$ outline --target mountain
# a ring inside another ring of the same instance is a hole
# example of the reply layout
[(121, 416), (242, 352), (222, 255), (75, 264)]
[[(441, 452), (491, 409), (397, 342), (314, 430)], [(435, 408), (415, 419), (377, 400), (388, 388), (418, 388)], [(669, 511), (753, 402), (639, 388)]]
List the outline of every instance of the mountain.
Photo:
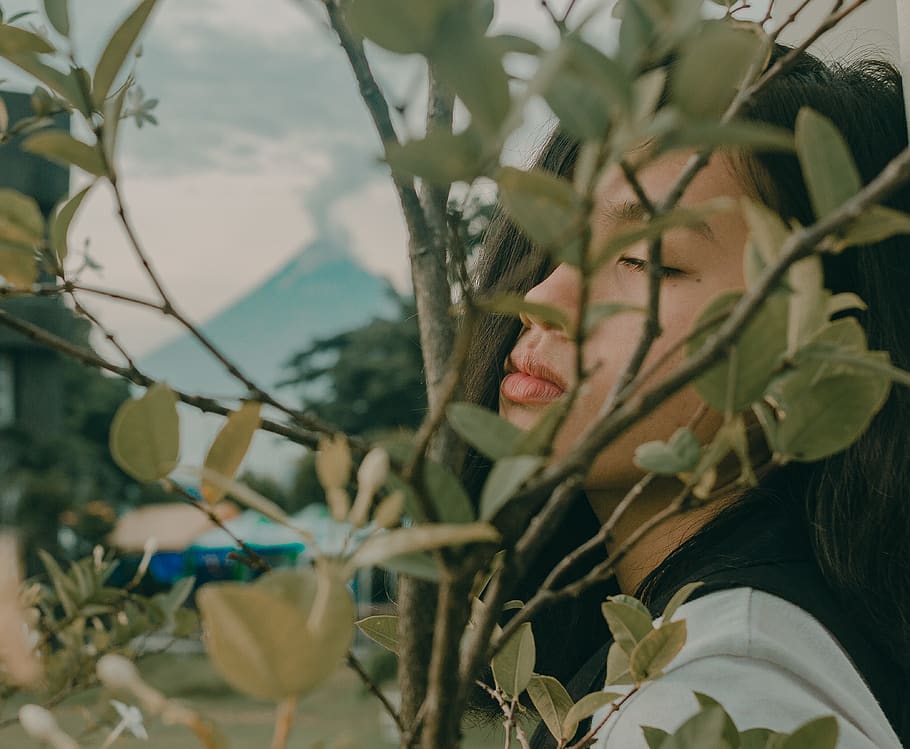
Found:
[[(300, 395), (291, 389), (275, 390), (275, 384), (287, 376), (284, 365), (290, 357), (317, 339), (357, 327), (376, 317), (393, 317), (398, 308), (387, 292), (390, 282), (365, 270), (347, 250), (345, 238), (337, 232), (324, 232), (265, 282), (203, 324), (201, 330), (254, 382), (278, 396), (279, 400), (296, 405)], [(143, 370), (183, 391), (235, 398), (245, 391), (194, 338), (184, 333), (146, 356), (140, 363)], [(199, 465), (221, 420), (187, 407), (181, 408), (181, 451), (183, 463)], [(278, 438), (260, 433), (244, 466), (266, 473), (287, 475), (300, 448), (279, 445)]]

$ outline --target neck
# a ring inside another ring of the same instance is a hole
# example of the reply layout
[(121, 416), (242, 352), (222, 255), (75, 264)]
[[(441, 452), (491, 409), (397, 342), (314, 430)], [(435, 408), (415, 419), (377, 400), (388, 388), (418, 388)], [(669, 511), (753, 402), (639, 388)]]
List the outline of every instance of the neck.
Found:
[[(608, 555), (619, 552), (626, 543), (632, 544), (614, 566), (617, 581), (623, 593), (634, 595), (642, 581), (676, 549), (691, 537), (724, 507), (737, 497), (732, 493), (716, 499), (706, 505), (671, 514), (640, 536), (640, 529), (657, 514), (666, 510), (680, 490), (681, 484), (673, 479), (660, 479), (651, 483), (645, 491), (633, 501), (616, 522), (607, 544)], [(601, 523), (607, 522), (626, 493), (626, 491), (589, 489), (585, 493)]]

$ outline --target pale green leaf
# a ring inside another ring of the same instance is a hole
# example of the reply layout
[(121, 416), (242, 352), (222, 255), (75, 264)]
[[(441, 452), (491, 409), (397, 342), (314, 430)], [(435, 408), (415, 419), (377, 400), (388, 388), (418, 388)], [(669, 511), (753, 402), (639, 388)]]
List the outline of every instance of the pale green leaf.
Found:
[(740, 742), (738, 729), (732, 719), (719, 702), (707, 694), (695, 691), (694, 693), (701, 709), (716, 708), (720, 710), (724, 717), (722, 738), (731, 749), (738, 749)]
[(832, 716), (826, 716), (809, 721), (798, 728), (785, 739), (782, 744), (782, 749), (835, 749), (839, 734), (839, 729), (836, 718)]
[(34, 251), (15, 245), (0, 241), (0, 274), (8, 284), (18, 287), (27, 287), (36, 282), (38, 276), (37, 258)]
[(401, 54), (426, 53), (433, 43), (443, 13), (453, 4), (451, 0), (424, 0), (416, 4), (410, 0), (352, 0), (345, 7), (345, 16), (352, 29), (385, 49)]
[(157, 0), (142, 0), (116, 30), (108, 41), (100, 57), (95, 69), (93, 83), (93, 98), (95, 106), (100, 109), (129, 54), (146, 24), (150, 14), (156, 5)]
[(95, 183), (94, 182), (58, 206), (51, 223), (49, 234), (49, 243), (61, 266), (68, 254), (68, 231), (71, 223), (83, 201)]
[(115, 164), (117, 144), (123, 110), (127, 96), (132, 86), (131, 78), (112, 96), (106, 99), (102, 107), (103, 114), (102, 145), (105, 156), (109, 164)]
[(390, 652), (397, 654), (398, 648), (398, 616), (388, 615), (376, 615), (367, 617), (356, 622), (357, 626), (363, 634)]
[(666, 443), (658, 440), (645, 443), (635, 449), (634, 462), (638, 467), (647, 472), (652, 472), (662, 475), (675, 475), (679, 473), (690, 471), (695, 467), (701, 454), (701, 446), (694, 434), (688, 428), (679, 428)]
[(23, 143), (23, 149), (67, 166), (76, 166), (95, 176), (103, 176), (107, 174), (107, 168), (101, 155), (96, 147), (82, 142), (65, 132), (58, 130), (44, 130), (28, 136)]
[(657, 727), (649, 726), (641, 726), (645, 741), (650, 749), (659, 749), (662, 747), (663, 743), (670, 734), (666, 731)]
[(469, 523), (476, 520), (472, 501), (461, 481), (450, 468), (437, 462), (424, 459), (424, 478), (431, 503), (437, 511), (437, 516), (440, 521), (450, 523)]
[(453, 10), (445, 15), (437, 30), (429, 55), (435, 73), (444, 84), (459, 97), (471, 114), (471, 123), (479, 132), (489, 135), (496, 135), (508, 115), (511, 105), (508, 81), (497, 46), (483, 35), (483, 30), (469, 14), (458, 10)]
[(494, 657), (491, 663), (493, 674), (497, 684), (509, 697), (516, 697), (527, 688), (532, 678), (536, 657), (534, 637), (530, 623), (523, 623), (518, 630), (502, 647)]
[(382, 563), (399, 555), (431, 550), (449, 546), (458, 546), (471, 543), (496, 543), (499, 539), (499, 533), (488, 523), (468, 523), (466, 524), (429, 524), (397, 529), (371, 536), (358, 548), (351, 560), (351, 567), (367, 567)]
[(910, 215), (884, 206), (874, 205), (865, 209), (861, 215), (849, 225), (840, 237), (835, 241), (833, 251), (837, 253), (850, 246), (874, 244), (890, 238), (896, 235), (905, 235), (910, 234)]
[(31, 197), (8, 188), (0, 188), (0, 241), (27, 249), (32, 249), (42, 240), (45, 230), (45, 222), (37, 202)]
[(503, 458), (495, 462), (488, 476), (481, 493), (479, 514), (482, 520), (488, 520), (494, 517), (499, 511), (515, 494), (525, 482), (529, 478), (543, 465), (544, 459), (538, 456), (518, 455)]
[(583, 225), (584, 215), (580, 198), (568, 181), (540, 170), (525, 171), (505, 166), (498, 175), (499, 196), (506, 211), (526, 235), (545, 250), (553, 252), (562, 259), (577, 264), (580, 258), (580, 231)]
[(179, 419), (176, 408), (177, 398), (173, 391), (164, 383), (157, 383), (149, 388), (141, 398), (128, 400), (121, 405), (112, 421), (110, 431), (110, 449), (114, 460), (123, 471), (138, 481), (153, 481), (166, 477), (177, 465), (179, 453)]
[(307, 535), (295, 526), (289, 517), (279, 505), (244, 484), (204, 467), (194, 471), (200, 481), (208, 483), (227, 494), (246, 507), (260, 513), (274, 522), (298, 531), (303, 535)]
[(586, 695), (573, 705), (564, 718), (562, 725), (562, 738), (568, 740), (573, 737), (580, 722), (592, 716), (602, 708), (622, 697), (621, 693), (609, 692), (594, 692)]
[(353, 601), (343, 579), (331, 573), (318, 574), (311, 567), (292, 570), (278, 570), (265, 574), (254, 583), (210, 583), (199, 589), (197, 600), (206, 632), (205, 645), (213, 665), (232, 687), (254, 698), (274, 701), (308, 692), (333, 674), (352, 641), (355, 611)]
[(553, 306), (527, 301), (522, 294), (511, 292), (503, 292), (487, 299), (477, 300), (477, 305), (480, 309), (490, 312), (517, 317), (521, 312), (544, 323), (568, 331), (570, 325), (570, 321), (564, 310)]
[(831, 297), (824, 285), (824, 276), (821, 259), (818, 255), (811, 255), (791, 265), (787, 273), (787, 284), (790, 290), (787, 342), (787, 351), (790, 356), (825, 325), (828, 319), (827, 300)]
[(398, 555), (384, 560), (378, 565), (389, 571), (417, 579), (433, 582), (439, 582), (442, 575), (442, 568), (439, 562), (428, 553), (411, 553)]
[(44, 10), (49, 22), (57, 32), (66, 37), (70, 35), (70, 24), (68, 8), (68, 0), (43, 0)]
[[(204, 463), (206, 468), (227, 478), (233, 478), (247, 453), (253, 437), (259, 427), (261, 404), (253, 401), (247, 401), (237, 410), (231, 413), (210, 447)], [(224, 495), (224, 490), (207, 481), (203, 481), (201, 487), (201, 496), (211, 505), (217, 504)]]
[(693, 592), (705, 583), (699, 581), (687, 583), (676, 591), (666, 605), (662, 614), (662, 622), (669, 622), (680, 606), (687, 601)]
[(768, 746), (770, 738), (782, 736), (766, 728), (751, 728), (740, 733), (740, 749), (772, 749)]
[(480, 452), (494, 461), (512, 454), (520, 441), (526, 433), (492, 411), (472, 403), (451, 403), (446, 410), (447, 420), (457, 434)]
[(802, 172), (808, 188), (816, 217), (821, 218), (840, 206), (862, 188), (862, 180), (849, 148), (841, 134), (829, 119), (807, 107), (802, 107), (797, 116), (795, 126), (796, 146)]
[(707, 122), (690, 122), (672, 131), (658, 143), (660, 151), (666, 151), (674, 149), (693, 149), (729, 147), (746, 148), (751, 152), (790, 152), (795, 150), (794, 136), (791, 131), (768, 124), (746, 121), (735, 121), (727, 123)]
[(700, 32), (690, 37), (683, 46), (679, 61), (673, 70), (671, 85), (674, 104), (686, 115), (698, 120), (717, 118), (726, 111), (762, 48), (762, 37), (751, 28), (736, 27), (731, 24), (722, 22), (706, 22)]
[(545, 406), (536, 419), (533, 425), (523, 436), (514, 449), (515, 455), (544, 455), (548, 453), (552, 445), (558, 427), (563, 423), (566, 412), (571, 405), (567, 397), (559, 397)]
[(571, 698), (561, 683), (555, 677), (535, 674), (527, 685), (528, 694), (534, 706), (550, 733), (558, 740), (562, 735), (562, 725), (573, 703)]
[(610, 647), (608, 651), (607, 664), (607, 671), (605, 684), (609, 686), (631, 684), (633, 683), (630, 672), (630, 656), (622, 647), (618, 642), (614, 642)]
[(56, 49), (47, 40), (35, 33), (18, 27), (0, 23), (0, 55), (6, 58), (24, 53), (53, 53)]
[(602, 613), (615, 640), (623, 649), (626, 653), (631, 654), (638, 643), (651, 633), (653, 629), (652, 619), (649, 613), (627, 603), (616, 600), (612, 597), (601, 605)]
[(649, 633), (638, 642), (630, 655), (630, 671), (633, 679), (638, 683), (654, 678), (661, 674), (664, 668), (675, 658), (686, 642), (686, 624), (685, 620), (667, 622)]
[(445, 186), (458, 181), (470, 182), (484, 174), (487, 166), (484, 162), (484, 145), (482, 140), (472, 129), (456, 134), (443, 130), (435, 130), (422, 139), (412, 140), (400, 145), (396, 143), (386, 143), (385, 156), (394, 173), (408, 177), (419, 177), (431, 184)]
[(40, 60), (37, 53), (24, 52), (16, 54), (11, 54), (6, 56), (9, 61), (45, 85), (74, 107), (85, 114), (90, 113), (90, 108), (81, 90), (78, 85), (78, 81), (68, 73), (64, 73)]
[[(787, 346), (788, 297), (781, 293), (775, 293), (766, 299), (759, 311), (745, 327), (735, 345), (736, 357), (729, 356), (711, 367), (696, 380), (695, 387), (704, 400), (718, 411), (725, 412), (729, 405), (735, 413), (760, 399), (772, 375), (778, 368)], [(688, 345), (690, 355), (695, 353), (714, 331), (720, 322), (739, 300), (741, 293), (737, 291), (726, 291), (714, 298), (700, 314), (695, 327), (700, 327), (709, 321), (717, 322), (691, 339)]]
[(661, 745), (661, 749), (736, 749), (728, 744), (724, 738), (724, 733), (727, 726), (727, 717), (721, 708), (713, 706), (700, 711), (686, 721)]

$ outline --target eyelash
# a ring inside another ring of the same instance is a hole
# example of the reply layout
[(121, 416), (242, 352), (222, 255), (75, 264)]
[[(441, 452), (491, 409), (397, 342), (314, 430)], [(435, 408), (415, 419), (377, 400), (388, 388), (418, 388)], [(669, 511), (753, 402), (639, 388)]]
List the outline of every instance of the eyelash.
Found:
[[(618, 259), (617, 262), (624, 265), (635, 272), (646, 272), (648, 268), (648, 261), (637, 258), (623, 256)], [(670, 278), (684, 275), (684, 271), (671, 267), (661, 266), (661, 278)]]

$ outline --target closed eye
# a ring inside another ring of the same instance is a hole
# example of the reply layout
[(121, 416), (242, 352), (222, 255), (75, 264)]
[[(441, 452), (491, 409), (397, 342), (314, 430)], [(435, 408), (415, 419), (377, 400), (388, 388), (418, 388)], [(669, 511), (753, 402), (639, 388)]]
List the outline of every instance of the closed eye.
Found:
[[(639, 258), (623, 256), (617, 259), (617, 263), (623, 265), (636, 272), (647, 272), (649, 265), (648, 261)], [(663, 278), (670, 278), (685, 275), (685, 272), (679, 269), (665, 266), (660, 266), (660, 276)]]

